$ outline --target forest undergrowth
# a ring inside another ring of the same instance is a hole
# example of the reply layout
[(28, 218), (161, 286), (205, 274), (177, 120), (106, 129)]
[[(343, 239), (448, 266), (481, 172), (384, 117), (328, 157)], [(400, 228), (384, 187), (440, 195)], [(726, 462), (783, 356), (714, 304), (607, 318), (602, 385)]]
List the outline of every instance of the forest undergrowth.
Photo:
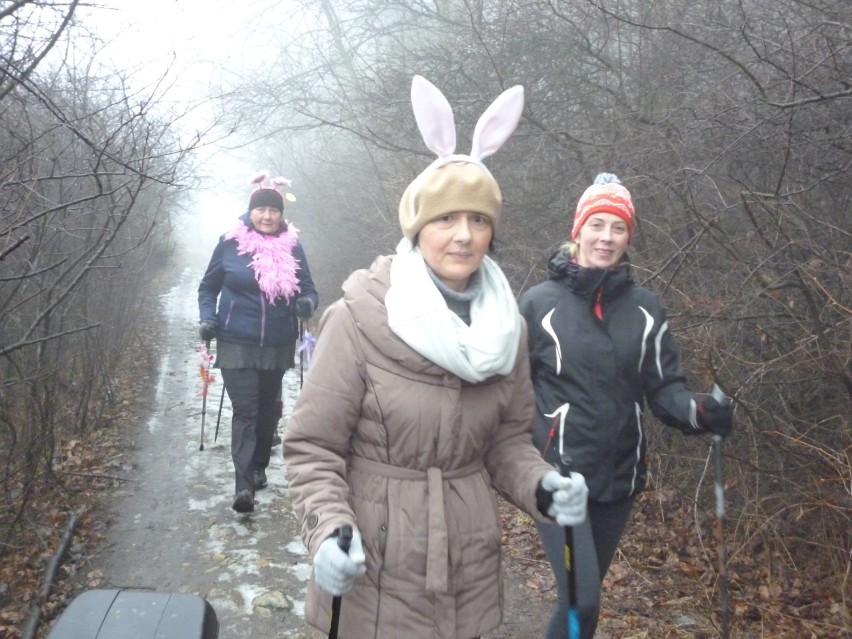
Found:
[[(9, 547), (4, 549), (0, 578), (0, 638), (19, 639), (33, 611), (33, 600), (40, 599), (41, 638), (72, 597), (75, 577), (84, 570), (106, 537), (109, 524), (95, 515), (114, 489), (120, 487), (134, 464), (130, 430), (145, 422), (156, 381), (153, 376), (156, 366), (126, 368), (126, 374), (116, 380), (117, 398), (107, 421), (110, 426), (78, 438), (65, 438), (58, 447), (60, 453), (53, 475), (41, 477), (24, 520), (18, 526)], [(700, 536), (696, 531), (697, 520), (690, 497), (654, 483), (639, 499), (605, 582), (599, 635), (604, 639), (683, 637), (709, 639), (719, 636), (718, 564), (712, 519), (703, 523)], [(828, 554), (820, 554), (801, 541), (790, 540), (787, 548), (754, 547), (750, 553), (736, 551), (729, 559), (731, 637), (747, 639), (805, 639), (850, 637), (847, 605), (843, 601), (843, 580)], [(513, 585), (506, 605), (518, 607), (512, 614), (539, 627), (549, 614), (556, 595), (553, 578), (530, 518), (501, 500), (506, 580)], [(74, 537), (58, 568), (48, 596), (43, 599), (45, 568), (66, 532), (72, 513), (79, 515)], [(157, 354), (147, 347), (143, 350), (153, 357)], [(794, 565), (788, 557), (797, 557), (800, 561)]]

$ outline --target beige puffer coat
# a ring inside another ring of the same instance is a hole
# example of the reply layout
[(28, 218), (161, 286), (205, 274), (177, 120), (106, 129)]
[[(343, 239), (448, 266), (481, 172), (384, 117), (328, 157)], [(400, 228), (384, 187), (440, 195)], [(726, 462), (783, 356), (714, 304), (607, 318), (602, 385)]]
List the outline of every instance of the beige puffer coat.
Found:
[[(367, 557), (367, 572), (342, 599), (340, 639), (398, 638), (473, 639), (500, 625), (502, 609), (500, 550), (501, 528), (492, 485), (511, 502), (538, 518), (535, 493), (539, 480), (552, 467), (542, 460), (530, 441), (535, 403), (529, 377), (526, 331), (522, 337), (513, 374), (472, 386), (418, 354), (389, 330), (383, 301), (388, 288), (390, 257), (379, 257), (370, 269), (354, 272), (343, 286), (344, 297), (332, 305), (322, 317), (311, 365), (284, 437), (284, 454), (292, 503), (301, 522), (303, 540), (313, 556), (321, 543), (338, 527), (350, 522), (361, 532)], [(330, 622), (331, 597), (310, 580), (305, 617), (310, 624), (327, 633)]]

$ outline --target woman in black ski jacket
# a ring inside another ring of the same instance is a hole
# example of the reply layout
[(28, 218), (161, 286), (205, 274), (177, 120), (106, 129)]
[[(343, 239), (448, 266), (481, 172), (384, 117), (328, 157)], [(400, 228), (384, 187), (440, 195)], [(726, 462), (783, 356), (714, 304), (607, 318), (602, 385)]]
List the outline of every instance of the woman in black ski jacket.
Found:
[[(537, 401), (535, 443), (547, 461), (557, 462), (561, 451), (570, 456), (573, 470), (584, 475), (589, 489), (588, 520), (574, 529), (578, 606), (582, 639), (594, 637), (600, 606), (600, 588), (626, 524), (636, 495), (646, 483), (646, 438), (642, 419), (645, 405), (663, 422), (688, 434), (708, 432), (728, 436), (732, 425), (732, 405), (687, 391), (675, 346), (659, 296), (633, 282), (626, 253), (634, 227), (635, 213), (629, 191), (611, 174), (600, 174), (579, 200), (570, 241), (548, 260), (548, 280), (525, 291), (518, 303), (528, 325), (531, 372)], [(562, 527), (544, 521), (537, 526), (560, 590), (559, 602), (545, 639), (567, 638), (566, 608), (567, 590)]]
[(247, 211), (218, 242), (198, 290), (201, 340), (217, 339), (216, 366), (221, 369), (222, 378), (233, 408), (231, 450), (235, 473), (235, 496), (232, 508), (241, 513), (254, 511), (254, 491), (267, 485), (266, 469), (269, 463), (276, 424), (281, 416), (279, 400), (284, 372), (293, 366), (298, 330), (298, 319), (309, 319), (318, 305), (318, 296), (296, 228), (283, 218), (284, 193), (291, 183), (284, 178), (275, 178), (267, 185), (265, 172), (255, 176)]

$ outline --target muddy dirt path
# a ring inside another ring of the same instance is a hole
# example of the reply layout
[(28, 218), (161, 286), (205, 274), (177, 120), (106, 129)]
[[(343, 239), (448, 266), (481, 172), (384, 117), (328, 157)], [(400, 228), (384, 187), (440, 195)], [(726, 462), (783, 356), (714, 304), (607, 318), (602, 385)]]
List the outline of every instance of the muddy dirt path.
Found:
[[(204, 450), (199, 450), (202, 419), (196, 330), (198, 269), (187, 268), (163, 300), (166, 340), (161, 359), (152, 413), (147, 423), (131, 430), (135, 473), (124, 489), (116, 491), (105, 508), (111, 523), (109, 539), (87, 572), (89, 582), (99, 582), (100, 589), (116, 587), (199, 594), (211, 603), (219, 617), (221, 639), (301, 637), (304, 588), (310, 569), (306, 551), (298, 537), (297, 524), (288, 500), (285, 473), (279, 447), (275, 447), (268, 473), (269, 487), (258, 492), (256, 512), (240, 516), (231, 509), (233, 497), (233, 473), (229, 451), (231, 411), (227, 395), (224, 399), (218, 438), (214, 438), (222, 385), (219, 379), (211, 386), (206, 408)], [(299, 388), (299, 369), (285, 374), (285, 417), (290, 413)]]
[[(311, 636), (303, 620), (305, 586), (311, 570), (307, 553), (298, 536), (298, 526), (288, 498), (287, 479), (280, 446), (274, 448), (268, 473), (269, 487), (257, 492), (256, 512), (242, 516), (232, 511), (233, 473), (229, 450), (231, 410), (225, 395), (218, 435), (214, 438), (222, 386), (219, 379), (211, 386), (206, 407), (204, 449), (199, 451), (202, 421), (198, 354), (196, 289), (203, 266), (187, 267), (161, 301), (164, 311), (163, 346), (149, 419), (127, 429), (128, 454), (133, 470), (128, 481), (102, 506), (111, 528), (106, 542), (80, 576), (89, 588), (122, 588), (197, 594), (209, 600), (220, 622), (219, 639), (289, 637), (296, 639)], [(509, 564), (506, 582), (507, 616), (503, 626), (483, 639), (532, 639), (540, 636), (546, 607), (534, 604)], [(284, 375), (284, 417), (278, 427), (282, 433), (299, 391), (300, 373), (298, 367)]]

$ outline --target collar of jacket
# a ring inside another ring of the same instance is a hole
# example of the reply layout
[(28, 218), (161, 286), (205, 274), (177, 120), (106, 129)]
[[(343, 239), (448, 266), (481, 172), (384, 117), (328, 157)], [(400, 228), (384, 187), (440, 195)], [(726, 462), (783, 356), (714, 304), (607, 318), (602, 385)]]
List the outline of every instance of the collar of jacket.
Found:
[(602, 289), (601, 300), (606, 301), (612, 299), (633, 283), (629, 258), (625, 255), (620, 264), (615, 268), (607, 269), (583, 267), (579, 265), (560, 249), (548, 259), (547, 270), (549, 279), (558, 281), (570, 289), (575, 295), (587, 299), (594, 299), (598, 290)]

